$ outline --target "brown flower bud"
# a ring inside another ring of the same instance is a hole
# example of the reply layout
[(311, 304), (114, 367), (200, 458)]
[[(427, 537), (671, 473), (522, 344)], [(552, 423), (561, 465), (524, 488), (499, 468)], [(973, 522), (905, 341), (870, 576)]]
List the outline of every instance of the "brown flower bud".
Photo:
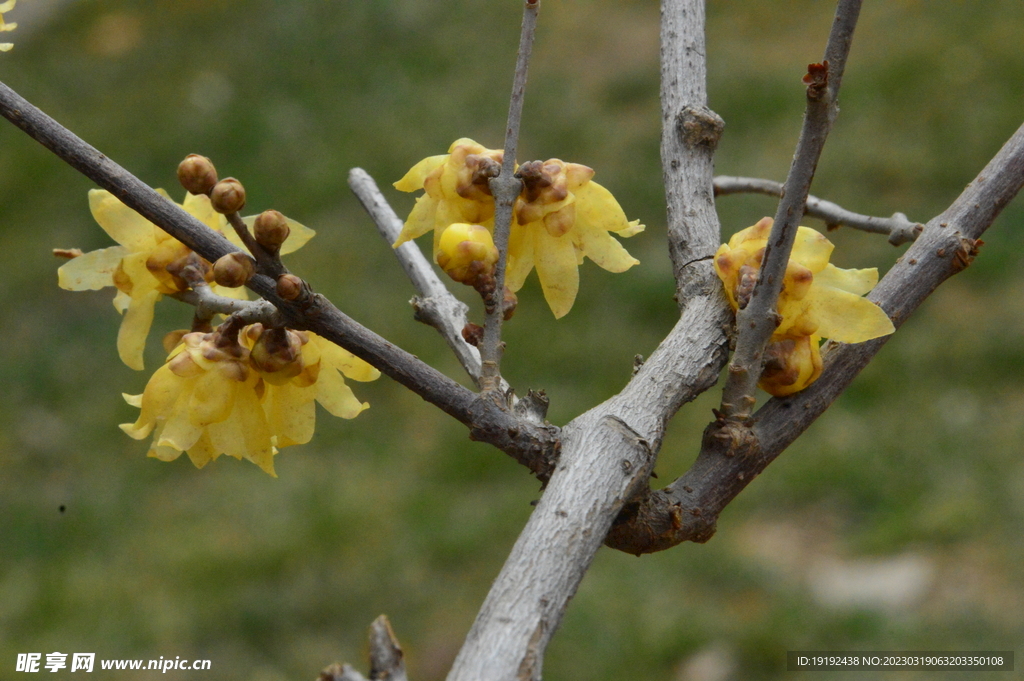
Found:
[(179, 181), (188, 192), (195, 195), (208, 195), (217, 182), (218, 178), (215, 168), (209, 158), (195, 154), (190, 154), (180, 163), (177, 171)]
[(282, 328), (264, 329), (254, 344), (250, 354), (250, 364), (260, 371), (269, 374), (275, 374), (282, 372), (281, 378), (291, 378), (298, 375), (303, 370), (302, 351), (303, 339), (295, 332)]
[(250, 256), (240, 252), (232, 252), (221, 257), (213, 264), (213, 275), (217, 284), (231, 288), (243, 286), (254, 275), (256, 267), (255, 262)]
[(288, 237), (290, 233), (290, 228), (284, 215), (275, 210), (266, 210), (256, 218), (254, 226), (254, 235), (257, 242), (269, 251), (276, 252)]
[(518, 299), (515, 293), (513, 292), (506, 286), (504, 289), (504, 297), (502, 304), (503, 320), (506, 321), (510, 320), (514, 315), (518, 303)]
[(277, 280), (276, 286), (277, 294), (282, 298), (289, 301), (297, 299), (301, 294), (303, 286), (302, 280), (297, 276), (290, 274), (283, 274)]
[(470, 322), (464, 326), (461, 333), (464, 340), (469, 344), (475, 346), (479, 346), (483, 339), (484, 331), (483, 327), (474, 323)]
[(224, 214), (236, 213), (244, 207), (246, 198), (244, 187), (237, 179), (231, 178), (227, 178), (216, 183), (210, 195), (212, 205), (215, 211)]

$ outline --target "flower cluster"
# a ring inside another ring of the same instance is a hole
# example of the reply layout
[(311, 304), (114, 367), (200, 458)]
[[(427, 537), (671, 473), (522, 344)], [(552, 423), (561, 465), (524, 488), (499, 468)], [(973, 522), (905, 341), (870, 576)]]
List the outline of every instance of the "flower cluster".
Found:
[[(16, 6), (16, 0), (8, 0), (4, 2), (0, 2), (0, 32), (12, 31), (17, 27), (17, 23), (11, 22), (5, 22), (3, 15), (6, 12), (10, 12)], [(13, 48), (13, 43), (0, 43), (0, 52), (8, 51)]]
[[(523, 189), (514, 206), (505, 283), (511, 291), (520, 290), (531, 270), (536, 269), (546, 301), (557, 319), (564, 316), (573, 305), (579, 286), (578, 267), (587, 256), (601, 267), (612, 272), (623, 272), (638, 263), (610, 233), (626, 238), (644, 230), (637, 220), (630, 222), (610, 192), (592, 180), (595, 171), (585, 166), (552, 159), (523, 164), (516, 170), (523, 183)], [(487, 149), (470, 139), (464, 138), (453, 143), (448, 154), (428, 157), (415, 165), (394, 187), (409, 192), (426, 190), (417, 200), (395, 246), (434, 230), (434, 258), (448, 271), (441, 256), (451, 259), (460, 242), (443, 236), (454, 225), (478, 225), (493, 233), (495, 204), (487, 181), (499, 173), (503, 151)]]
[(358, 401), (341, 375), (361, 382), (377, 379), (379, 372), (346, 351), (312, 333), (278, 329), (265, 329), (258, 324), (244, 328), (235, 338), (218, 330), (211, 333), (194, 332), (183, 334), (163, 365), (151, 378), (142, 395), (125, 395), (126, 402), (142, 410), (135, 424), (122, 424), (120, 429), (137, 440), (153, 435), (149, 456), (170, 462), (185, 452), (199, 468), (223, 454), (251, 461), (275, 477), (273, 459), (279, 448), (308, 442), (314, 433), (316, 400), (336, 417), (353, 418), (370, 405)]
[[(799, 227), (786, 271), (777, 309), (782, 321), (773, 334), (766, 352), (766, 362), (759, 386), (774, 396), (784, 396), (803, 390), (817, 379), (822, 369), (819, 344), (822, 337), (846, 343), (858, 343), (890, 334), (895, 330), (887, 315), (874, 303), (862, 297), (874, 287), (878, 279), (877, 269), (840, 269), (829, 263), (834, 245), (820, 233), (807, 227)], [(753, 226), (736, 233), (727, 244), (720, 246), (714, 258), (715, 269), (724, 284), (727, 297), (734, 310), (746, 307), (758, 275), (773, 221), (766, 217)]]
[[(119, 245), (82, 254), (68, 261), (58, 271), (58, 286), (71, 291), (95, 290), (113, 286), (118, 290), (113, 301), (116, 309), (124, 315), (117, 339), (118, 354), (126, 365), (137, 370), (143, 370), (143, 353), (157, 302), (165, 295), (187, 291), (189, 286), (180, 275), (180, 270), (191, 261), (199, 266), (205, 279), (218, 294), (246, 300), (245, 289), (221, 287), (214, 283), (212, 266), (205, 260), (195, 258), (191, 250), (127, 206), (107, 191), (94, 189), (89, 192), (90, 209), (95, 220)], [(208, 195), (187, 194), (180, 207), (204, 224), (227, 237), (240, 248), (245, 249), (234, 231), (228, 227), (225, 217), (214, 210)], [(291, 232), (281, 249), (281, 253), (290, 253), (303, 245), (316, 233), (296, 222), (289, 221)], [(255, 216), (243, 219), (250, 226), (257, 220)]]
[[(166, 295), (213, 307), (197, 312), (191, 331), (171, 332), (164, 340), (169, 357), (150, 379), (141, 395), (124, 395), (128, 403), (141, 409), (137, 422), (120, 427), (134, 439), (153, 438), (148, 455), (169, 462), (185, 452), (198, 468), (223, 454), (250, 460), (274, 476), (273, 456), (281, 448), (310, 441), (314, 430), (317, 401), (332, 415), (351, 419), (369, 406), (356, 399), (344, 377), (365, 382), (380, 377), (377, 369), (313, 333), (246, 323), (245, 309), (253, 312), (243, 287), (258, 267), (242, 242), (252, 245), (266, 264), (280, 266), (279, 256), (298, 249), (314, 235), (313, 231), (273, 210), (245, 219), (236, 214), (245, 204), (244, 187), (234, 178), (219, 180), (209, 159), (191, 154), (179, 167), (179, 179), (190, 192), (180, 207), (203, 224), (231, 240), (239, 248), (211, 264), (105, 191), (93, 190), (89, 196), (93, 217), (119, 245), (86, 253), (73, 249), (54, 252), (71, 259), (58, 270), (59, 286), (76, 291), (116, 287), (114, 307), (124, 315), (117, 341), (119, 356), (131, 368), (142, 370), (145, 345), (157, 301)], [(286, 272), (278, 277), (278, 293), (288, 300), (298, 297), (305, 284)], [(233, 314), (213, 329), (214, 311)]]

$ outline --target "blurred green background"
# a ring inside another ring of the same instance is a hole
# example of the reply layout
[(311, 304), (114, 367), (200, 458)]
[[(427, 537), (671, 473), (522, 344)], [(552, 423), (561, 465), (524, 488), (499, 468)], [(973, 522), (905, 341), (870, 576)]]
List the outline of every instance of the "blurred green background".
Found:
[[(108, 292), (70, 293), (57, 289), (52, 247), (96, 248), (112, 245), (87, 212), (88, 181), (5, 122), (0, 129), (0, 677), (11, 678), (19, 652), (95, 652), (99, 658), (207, 658), (211, 672), (166, 673), (166, 679), (310, 679), (332, 661), (349, 661), (365, 671), (365, 629), (378, 614), (387, 612), (404, 647), (413, 681), (441, 680), (538, 494), (538, 484), (509, 458), (467, 438), (464, 428), (388, 379), (354, 387), (373, 406), (353, 422), (322, 415), (315, 440), (278, 456), (276, 481), (248, 463), (223, 458), (200, 472), (186, 460), (159, 463), (115, 427), (138, 414), (119, 395), (140, 392), (148, 378), (119, 364), (114, 346), (119, 321)], [(787, 650), (1024, 650), (1024, 389), (1024, 204), (1018, 199), (998, 218), (976, 263), (933, 295), (832, 409), (725, 511), (713, 541), (638, 558), (602, 549), (569, 610), (544, 662), (546, 679), (711, 681), (782, 678)], [(86, 1), (55, 3), (23, 0), (5, 19), (20, 22), (13, 51), (0, 56), (0, 79), (147, 182), (181, 198), (173, 173), (180, 158), (197, 151), (246, 184), (252, 212), (274, 207), (318, 230), (317, 238), (287, 263), (351, 316), (461, 381), (460, 370), (434, 331), (411, 320), (411, 287), (345, 185), (349, 167), (365, 167), (403, 215), (414, 201), (387, 186), (415, 162), (463, 136), (500, 147), (521, 9), (515, 0)], [(543, 7), (525, 109), (520, 159), (559, 157), (589, 165), (647, 231), (625, 244), (643, 265), (616, 276), (586, 263), (577, 305), (564, 320), (554, 321), (531, 278), (507, 332), (506, 377), (520, 390), (546, 388), (558, 425), (616, 392), (628, 378), (634, 354), (648, 355), (675, 321), (659, 163), (658, 6), (649, 0), (547, 1)], [(859, 212), (927, 220), (948, 205), (1022, 121), (1024, 97), (1024, 5), (1017, 0), (929, 2), (866, 2), (841, 93), (842, 110), (811, 191)], [(711, 3), (708, 30), (710, 104), (728, 124), (717, 156), (717, 172), (784, 179), (801, 122), (803, 68), (822, 54), (834, 4), (807, 1)], [(657, 468), (663, 484), (686, 470), (717, 397), (714, 389), (675, 418)], [(900, 253), (882, 239), (843, 229), (832, 234), (839, 266), (889, 266)], [(718, 208), (728, 234), (775, 210), (766, 197), (723, 197)], [(170, 299), (160, 305), (146, 366), (159, 365), (159, 334), (188, 324), (189, 310)], [(152, 672), (95, 672), (93, 678), (154, 678)]]

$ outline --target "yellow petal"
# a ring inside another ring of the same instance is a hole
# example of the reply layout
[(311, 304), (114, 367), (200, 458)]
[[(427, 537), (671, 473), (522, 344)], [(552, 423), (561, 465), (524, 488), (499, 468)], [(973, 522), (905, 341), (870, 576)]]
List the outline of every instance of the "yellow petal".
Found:
[(204, 426), (222, 421), (228, 418), (232, 411), (237, 390), (241, 387), (239, 383), (226, 375), (217, 368), (205, 372), (197, 378), (188, 406), (189, 417), (192, 424), (196, 426)]
[(751, 253), (765, 246), (774, 220), (770, 217), (764, 217), (752, 226), (735, 233), (728, 242), (728, 246), (733, 249), (743, 246)]
[(858, 295), (864, 295), (874, 288), (878, 281), (878, 273), (877, 268), (859, 269), (840, 269), (829, 263), (825, 269), (815, 275), (815, 283), (821, 285), (839, 289)]
[(154, 225), (105, 190), (92, 189), (89, 193), (90, 208), (95, 220), (113, 239), (133, 252), (149, 251), (155, 246)]
[(769, 360), (758, 384), (762, 389), (776, 397), (783, 397), (801, 391), (813, 383), (821, 375), (822, 367), (819, 346), (820, 337), (814, 335), (780, 339), (769, 345), (765, 355)]
[(566, 237), (552, 237), (543, 228), (537, 228), (532, 231), (535, 242), (535, 264), (541, 283), (545, 299), (556, 318), (561, 318), (571, 309), (578, 291), (579, 279), (575, 249), (571, 239)]
[(210, 198), (206, 195), (194, 195), (188, 192), (181, 206), (184, 210), (210, 228), (223, 233), (233, 232), (227, 222), (226, 217), (214, 210)]
[(117, 339), (117, 346), (120, 359), (129, 367), (136, 370), (144, 370), (143, 354), (148, 333), (153, 320), (155, 304), (162, 296), (158, 291), (151, 289), (132, 299), (122, 320)]
[(305, 444), (312, 439), (315, 426), (315, 389), (298, 387), (289, 382), (282, 385), (269, 387), (263, 406), (270, 429), (277, 437), (278, 446), (282, 447), (294, 444)]
[(640, 224), (639, 220), (635, 220), (630, 222), (627, 228), (615, 232), (619, 237), (626, 238), (633, 236), (644, 231), (646, 225)]
[[(285, 220), (289, 227), (289, 235), (283, 243), (280, 250), (280, 255), (286, 255), (296, 251), (312, 239), (316, 234), (315, 230), (305, 226), (298, 222), (286, 217)], [(238, 246), (242, 246), (233, 228), (228, 225), (223, 231), (229, 239)], [(243, 217), (243, 222), (248, 226), (250, 233), (254, 232), (255, 221), (258, 215)]]
[(320, 354), (321, 360), (325, 366), (325, 371), (332, 369), (340, 370), (348, 378), (363, 382), (372, 381), (380, 378), (380, 371), (341, 347), (310, 332), (311, 340), (311, 345), (315, 344)]
[(335, 371), (331, 370), (321, 372), (316, 384), (316, 399), (328, 412), (337, 417), (349, 419), (353, 418), (370, 406), (368, 403), (361, 403), (355, 396), (351, 389), (345, 383), (340, 374)]
[(892, 323), (880, 307), (867, 299), (849, 292), (825, 286), (813, 286), (805, 301), (809, 302), (809, 313), (818, 324), (817, 335), (839, 342), (850, 343), (862, 342), (893, 333), (895, 329)]
[(534, 240), (532, 228), (513, 224), (510, 232), (505, 284), (511, 291), (516, 292), (521, 288), (534, 266)]
[(400, 191), (407, 192), (412, 192), (423, 189), (425, 177), (445, 163), (451, 154), (444, 154), (425, 158), (416, 164), (398, 181), (394, 183), (394, 187)]
[(606, 231), (588, 225), (584, 226), (577, 224), (574, 235), (583, 255), (587, 256), (602, 268), (611, 272), (621, 273), (640, 262), (632, 257), (620, 243)]
[(131, 296), (122, 291), (118, 290), (112, 302), (115, 308), (119, 314), (123, 314), (129, 307), (131, 300)]
[(68, 261), (58, 269), (58, 285), (65, 290), (79, 291), (88, 290), (97, 290), (114, 285), (113, 274), (122, 260), (128, 253), (128, 249), (122, 245), (88, 252)]
[(258, 465), (269, 474), (276, 477), (273, 471), (273, 448), (271, 442), (271, 435), (264, 412), (254, 390), (246, 384), (241, 384), (237, 393), (233, 412), (230, 417), (224, 421), (212, 424), (207, 429), (214, 449), (239, 459), (247, 459)]
[(175, 376), (166, 364), (160, 367), (149, 380), (143, 394), (139, 396), (122, 395), (128, 403), (141, 409), (138, 419), (134, 424), (123, 424), (119, 427), (133, 439), (143, 439), (151, 433), (158, 420), (166, 419), (186, 384), (185, 380)]
[[(178, 396), (172, 408), (169, 416), (155, 444), (157, 446), (168, 446), (180, 451), (186, 451), (193, 446), (202, 434), (203, 429), (191, 422), (188, 407), (193, 390), (185, 389)], [(187, 383), (185, 388), (194, 388), (194, 383)]]
[(601, 230), (618, 232), (632, 230), (634, 234), (644, 228), (641, 226), (634, 226), (626, 217), (622, 209), (612, 194), (601, 185), (591, 181), (582, 186), (574, 192), (576, 199), (576, 223), (577, 229), (586, 226)]
[(187, 452), (190, 459), (197, 468), (203, 468), (206, 464), (215, 459), (219, 456), (219, 453), (214, 447), (208, 433), (204, 431), (197, 441)]
[(834, 246), (825, 236), (813, 229), (802, 226), (798, 228), (790, 258), (791, 260), (795, 260), (815, 273), (822, 271), (827, 265)]
[(167, 462), (174, 461), (181, 455), (182, 451), (166, 445), (153, 445), (148, 452), (148, 456)]
[(417, 198), (415, 205), (404, 225), (398, 238), (392, 246), (396, 248), (406, 242), (425, 234), (435, 228), (435, 216), (438, 205), (438, 200), (427, 195), (423, 195)]

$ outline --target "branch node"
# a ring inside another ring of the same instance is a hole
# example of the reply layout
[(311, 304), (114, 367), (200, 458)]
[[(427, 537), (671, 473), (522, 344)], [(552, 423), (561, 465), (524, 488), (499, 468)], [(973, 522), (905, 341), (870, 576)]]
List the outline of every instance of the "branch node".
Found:
[(725, 122), (719, 115), (706, 106), (702, 106), (698, 108), (687, 106), (676, 116), (676, 130), (680, 140), (690, 148), (701, 146), (707, 147), (711, 151), (715, 150), (725, 127)]

